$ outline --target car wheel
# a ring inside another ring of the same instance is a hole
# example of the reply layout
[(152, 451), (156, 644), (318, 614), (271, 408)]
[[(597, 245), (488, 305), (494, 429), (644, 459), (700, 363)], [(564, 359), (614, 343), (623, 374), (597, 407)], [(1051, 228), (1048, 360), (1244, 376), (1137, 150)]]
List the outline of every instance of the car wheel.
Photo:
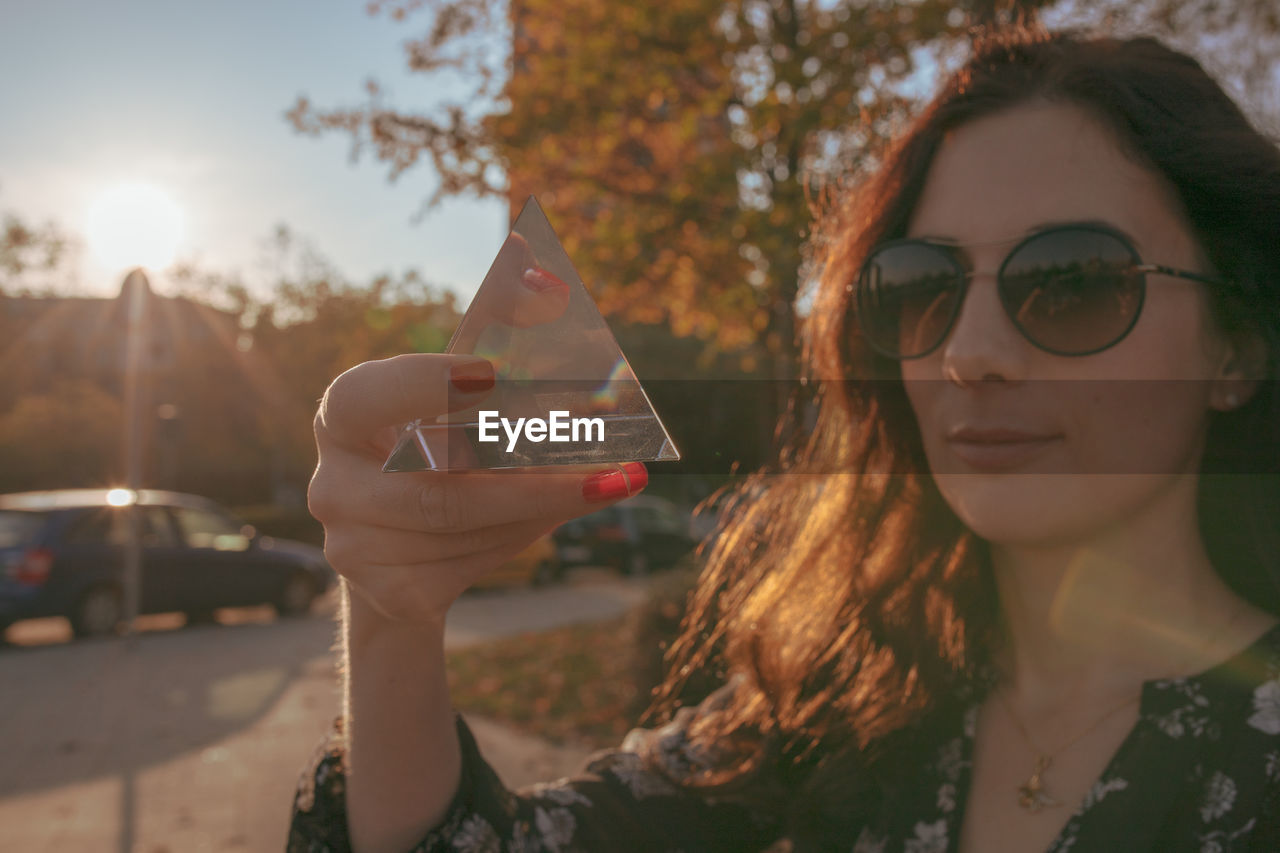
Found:
[(306, 575), (296, 574), (289, 577), (275, 607), (280, 616), (292, 617), (301, 616), (309, 613), (316, 596), (315, 584)]
[(91, 588), (81, 597), (71, 618), (72, 629), (76, 637), (83, 638), (103, 636), (115, 633), (122, 618), (122, 609), (120, 593), (114, 586), (99, 585)]

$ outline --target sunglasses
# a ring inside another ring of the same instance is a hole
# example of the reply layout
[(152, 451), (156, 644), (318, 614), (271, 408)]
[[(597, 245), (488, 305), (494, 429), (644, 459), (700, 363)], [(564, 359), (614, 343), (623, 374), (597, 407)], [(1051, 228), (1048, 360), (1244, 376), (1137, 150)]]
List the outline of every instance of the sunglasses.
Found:
[[(1011, 322), (1030, 343), (1043, 350), (1061, 356), (1087, 356), (1104, 350), (1120, 342), (1135, 326), (1145, 300), (1146, 274), (1156, 273), (1217, 285), (1220, 281), (1196, 273), (1153, 264), (1144, 264), (1130, 241), (1122, 233), (1104, 224), (1053, 225), (1020, 240), (1001, 263), (996, 277), (999, 299)], [(863, 264), (857, 281), (856, 302), (860, 326), (870, 347), (895, 360), (925, 357), (942, 345), (958, 317), (971, 276), (960, 260), (959, 245), (913, 238), (889, 241), (876, 247)]]

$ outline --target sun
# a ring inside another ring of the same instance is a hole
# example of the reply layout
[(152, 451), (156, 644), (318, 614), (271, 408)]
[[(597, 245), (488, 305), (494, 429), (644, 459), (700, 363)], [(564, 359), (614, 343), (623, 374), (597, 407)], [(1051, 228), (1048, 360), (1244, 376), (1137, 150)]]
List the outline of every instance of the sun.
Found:
[(165, 267), (173, 262), (183, 235), (183, 212), (167, 193), (152, 184), (132, 182), (115, 185), (99, 194), (89, 206), (86, 219), (86, 237), (91, 251), (100, 263), (116, 271), (139, 266), (155, 270)]

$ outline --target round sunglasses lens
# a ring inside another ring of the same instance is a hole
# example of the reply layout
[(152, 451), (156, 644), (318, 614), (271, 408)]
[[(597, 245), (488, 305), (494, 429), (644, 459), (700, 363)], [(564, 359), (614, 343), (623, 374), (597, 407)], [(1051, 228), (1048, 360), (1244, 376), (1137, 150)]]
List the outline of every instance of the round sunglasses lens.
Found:
[(875, 252), (865, 263), (859, 280), (858, 301), (860, 324), (870, 343), (883, 352), (905, 358), (923, 355), (937, 346), (945, 336), (958, 307), (962, 277), (952, 259), (939, 248), (920, 243), (889, 246)]
[(1000, 276), (1000, 295), (1011, 317), (1033, 343), (1056, 354), (1083, 355), (1101, 350), (1119, 341), (1131, 329), (1142, 304), (1144, 279), (1134, 268), (1139, 259), (1130, 247), (1115, 236), (1102, 231), (1061, 229), (1028, 240), (1005, 261)]

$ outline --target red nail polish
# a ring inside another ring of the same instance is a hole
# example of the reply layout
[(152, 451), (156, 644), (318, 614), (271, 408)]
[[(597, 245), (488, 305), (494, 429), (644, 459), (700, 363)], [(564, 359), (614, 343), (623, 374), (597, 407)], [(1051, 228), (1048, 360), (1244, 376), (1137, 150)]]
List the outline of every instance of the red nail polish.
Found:
[(452, 366), (450, 372), (450, 382), (458, 390), (465, 393), (477, 393), (493, 389), (495, 382), (495, 378), (492, 367), (484, 363), (473, 363)]
[(621, 470), (611, 470), (590, 475), (583, 480), (582, 487), (583, 498), (589, 501), (599, 501), (628, 496), (627, 482)]
[(599, 472), (584, 479), (582, 486), (583, 498), (590, 501), (601, 501), (633, 495), (645, 487), (648, 481), (647, 469), (639, 461), (623, 464), (620, 469)]
[(629, 489), (628, 494), (633, 495), (637, 493), (647, 485), (648, 479), (648, 474), (646, 466), (640, 461), (625, 463), (622, 467), (626, 474), (629, 481)]
[(542, 292), (557, 289), (567, 289), (567, 285), (555, 275), (542, 268), (535, 267), (525, 270), (522, 276), (522, 282), (527, 288), (536, 292)]

